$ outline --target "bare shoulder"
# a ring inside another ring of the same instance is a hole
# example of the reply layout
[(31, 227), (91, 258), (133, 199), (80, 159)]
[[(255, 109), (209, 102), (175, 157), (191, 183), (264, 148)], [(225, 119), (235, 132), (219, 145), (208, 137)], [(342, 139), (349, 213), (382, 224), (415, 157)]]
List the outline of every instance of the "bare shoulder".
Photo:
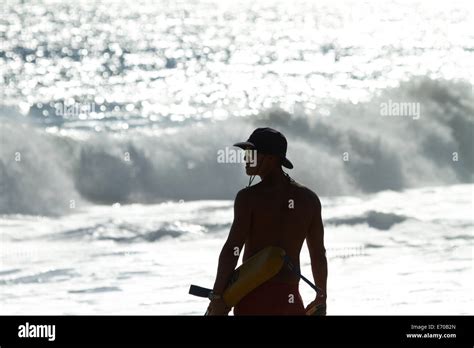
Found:
[(264, 190), (265, 190), (262, 185), (262, 181), (251, 186), (248, 186), (243, 188), (238, 192), (237, 196), (241, 196), (243, 198), (251, 198), (249, 197), (255, 198), (261, 195)]
[(253, 196), (254, 196), (256, 191), (253, 186), (249, 186), (251, 187), (246, 187), (239, 190), (236, 196), (235, 200), (244, 201), (246, 201)]
[(297, 182), (293, 180), (292, 183), (294, 191), (299, 197), (303, 198), (306, 203), (310, 206), (317, 209), (321, 209), (321, 204), (320, 200), (318, 196), (314, 191), (300, 183)]

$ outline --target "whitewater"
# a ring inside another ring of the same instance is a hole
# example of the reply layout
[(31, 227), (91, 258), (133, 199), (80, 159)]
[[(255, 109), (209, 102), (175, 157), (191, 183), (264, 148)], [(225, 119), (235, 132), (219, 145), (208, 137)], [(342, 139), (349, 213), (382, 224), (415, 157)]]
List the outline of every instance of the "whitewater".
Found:
[[(232, 222), (234, 196), (247, 182), (242, 163), (220, 163), (217, 154), (228, 151), (235, 142), (245, 140), (256, 127), (271, 126), (283, 132), (289, 141), (288, 156), (295, 166), (288, 174), (320, 195), (329, 267), (328, 314), (473, 314), (474, 94), (474, 58), (473, 11), (468, 1), (342, 1), (336, 2), (232, 1), (135, 1), (132, 8), (124, 1), (39, 1), (32, 4), (7, 0), (1, 14), (0, 82), (0, 314), (112, 314), (203, 315), (208, 301), (187, 295), (190, 284), (212, 287), (218, 256)], [(302, 273), (311, 278), (310, 260), (305, 245), (301, 257)], [(300, 289), (305, 303), (311, 302), (314, 292), (302, 282)], [(416, 113), (395, 111), (400, 104), (412, 105)]]

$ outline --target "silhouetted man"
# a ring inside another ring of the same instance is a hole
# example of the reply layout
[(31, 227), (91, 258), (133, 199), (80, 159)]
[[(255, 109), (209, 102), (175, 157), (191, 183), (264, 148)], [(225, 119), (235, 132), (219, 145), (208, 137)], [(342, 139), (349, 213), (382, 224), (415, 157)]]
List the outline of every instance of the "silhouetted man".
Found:
[[(238, 262), (235, 250), (241, 250), (245, 244), (243, 262), (268, 246), (278, 246), (284, 249), (295, 267), (299, 270), (299, 256), (304, 240), (306, 239), (311, 259), (313, 277), (316, 283), (321, 289), (312, 303), (305, 309), (299, 291), (299, 276), (284, 265), (277, 275), (262, 284), (245, 296), (234, 308), (234, 315), (303, 315), (307, 312), (325, 315), (326, 303), (327, 263), (324, 244), (324, 231), (321, 215), (321, 204), (317, 195), (309, 189), (297, 183), (282, 170), (282, 166), (291, 169), (294, 165), (286, 158), (287, 144), (286, 138), (279, 132), (270, 128), (258, 128), (253, 132), (248, 140), (234, 145), (246, 150), (256, 150), (257, 157), (256, 165), (251, 166), (249, 162), (249, 153), (246, 154), (246, 173), (251, 177), (249, 186), (239, 191), (235, 199), (234, 212), (234, 220), (227, 239), (220, 254), (217, 274), (207, 315), (226, 315), (230, 310), (223, 301), (222, 295)], [(261, 182), (251, 187), (250, 183), (257, 174), (262, 178)]]

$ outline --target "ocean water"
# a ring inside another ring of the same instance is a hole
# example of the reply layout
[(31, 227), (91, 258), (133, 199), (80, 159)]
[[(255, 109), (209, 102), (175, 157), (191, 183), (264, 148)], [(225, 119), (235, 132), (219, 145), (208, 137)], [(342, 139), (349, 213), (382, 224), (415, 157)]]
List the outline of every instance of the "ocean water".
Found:
[[(3, 216), (0, 222), (2, 230), (2, 268), (0, 275), (2, 313), (13, 314), (203, 314), (209, 301), (186, 294), (190, 284), (212, 287), (217, 266), (217, 258), (230, 225), (233, 213), (232, 200), (204, 200), (180, 203), (172, 202), (150, 205), (93, 206), (68, 216), (56, 217), (13, 215)], [(395, 314), (472, 314), (473, 263), (472, 204), (474, 186), (470, 183), (445, 187), (430, 187), (399, 192), (387, 191), (356, 197), (322, 197), (329, 268), (328, 289), (328, 313), (336, 315)], [(309, 254), (304, 246), (301, 258), (303, 274), (311, 275)], [(300, 287), (305, 304), (312, 300), (315, 292), (303, 282)]]
[[(469, 1), (249, 1), (134, 1), (133, 6), (125, 1), (6, 1), (2, 7), (0, 26), (0, 314), (203, 314), (208, 301), (187, 295), (190, 284), (212, 287), (219, 253), (232, 221), (233, 197), (248, 182), (241, 163), (218, 163), (216, 153), (247, 137), (254, 128), (266, 125), (280, 129), (289, 139), (288, 156), (296, 166), (289, 175), (316, 191), (322, 200), (329, 263), (328, 314), (473, 314), (473, 203), (474, 55), (473, 8)], [(405, 116), (384, 116), (382, 107), (399, 103), (415, 106)], [(303, 274), (311, 276), (309, 258), (306, 248), (301, 255)], [(306, 303), (312, 300), (313, 291), (302, 282), (300, 289)]]

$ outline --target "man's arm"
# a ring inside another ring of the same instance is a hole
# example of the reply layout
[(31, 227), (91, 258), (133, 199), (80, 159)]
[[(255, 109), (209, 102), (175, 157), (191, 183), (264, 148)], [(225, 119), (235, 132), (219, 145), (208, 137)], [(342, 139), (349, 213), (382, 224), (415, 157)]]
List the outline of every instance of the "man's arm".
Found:
[(327, 295), (327, 276), (328, 272), (327, 265), (326, 252), (324, 244), (324, 229), (321, 214), (321, 204), (318, 198), (316, 204), (312, 222), (307, 237), (307, 243), (311, 260), (312, 272), (315, 283), (323, 290), (323, 294), (317, 294), (316, 302), (320, 303), (325, 303)]
[(220, 254), (217, 274), (213, 290), (217, 294), (222, 294), (224, 291), (237, 264), (239, 256), (250, 229), (251, 215), (250, 205), (248, 203), (248, 192), (244, 190), (239, 191), (235, 199), (234, 208), (234, 218), (227, 240), (224, 245)]

